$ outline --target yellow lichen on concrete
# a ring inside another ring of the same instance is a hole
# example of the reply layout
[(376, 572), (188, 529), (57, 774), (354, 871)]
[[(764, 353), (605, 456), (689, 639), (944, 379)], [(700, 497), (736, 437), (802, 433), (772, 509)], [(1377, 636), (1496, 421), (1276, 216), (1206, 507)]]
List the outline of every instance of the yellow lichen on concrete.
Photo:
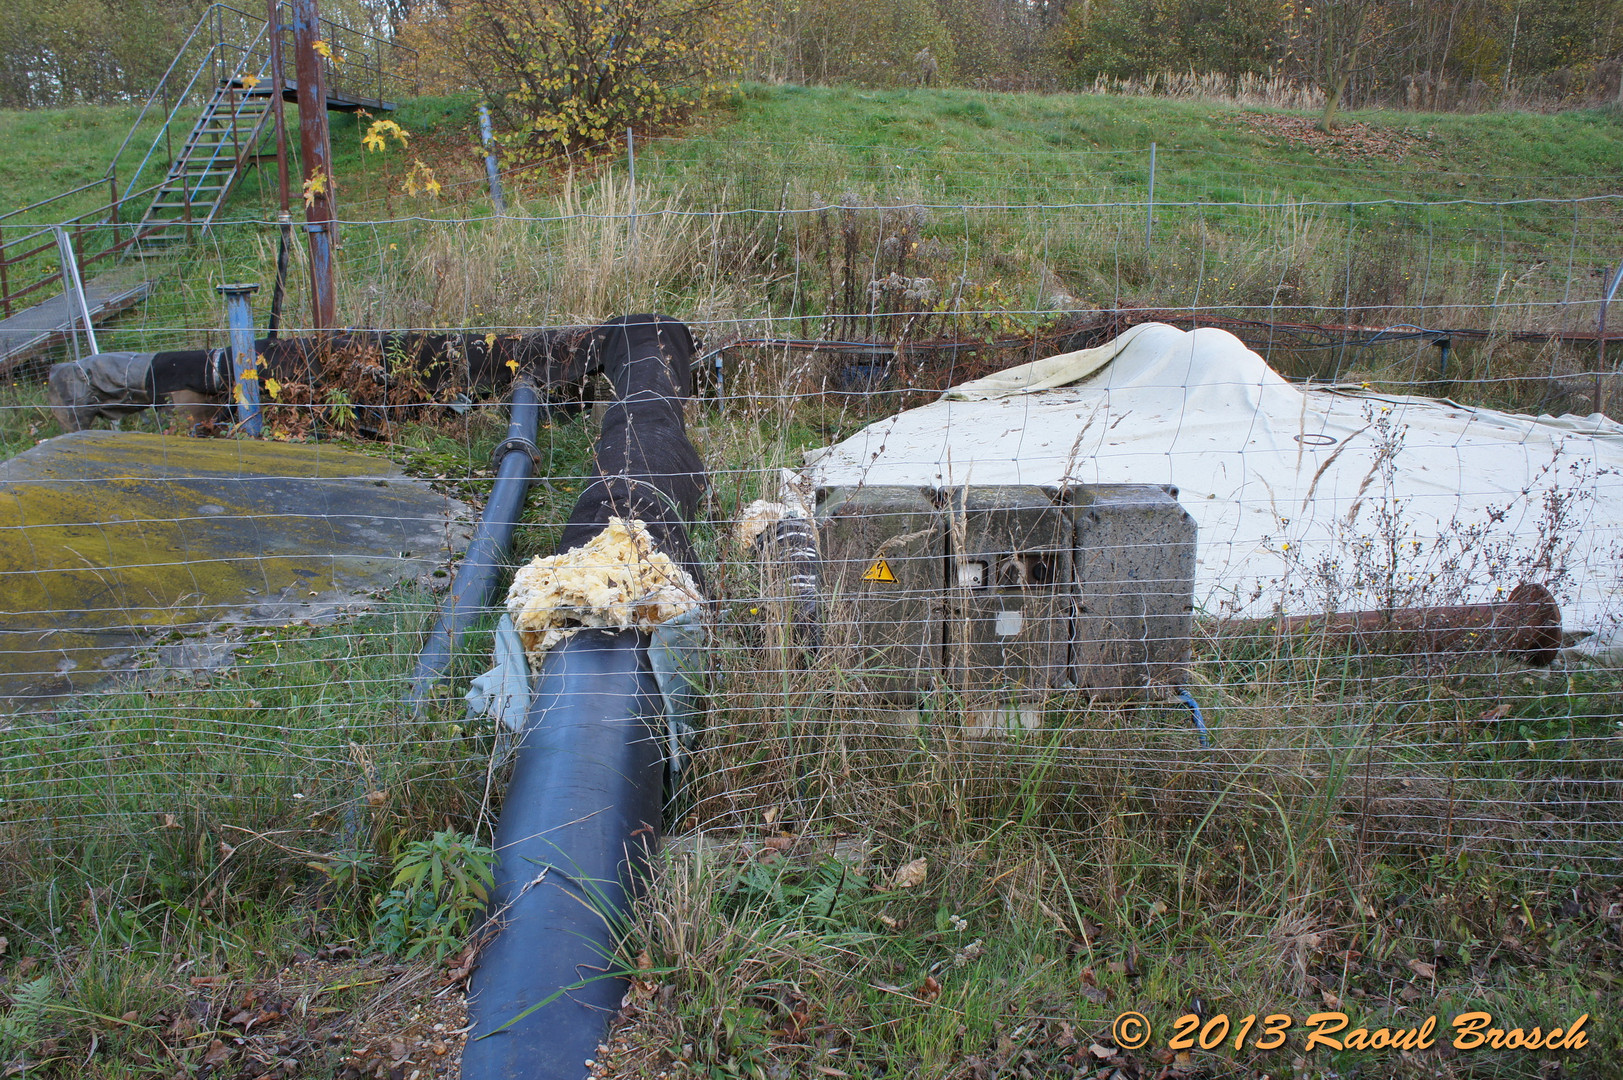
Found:
[(50, 440), (0, 465), (0, 694), (62, 685), (67, 671), (94, 672), (159, 629), (199, 629), (222, 619), (253, 621), (252, 609), (273, 605), (286, 609), (347, 587), (376, 588), (396, 579), (408, 550), (443, 558), (443, 540), (428, 546), (450, 505), (381, 459), (320, 445), (180, 438), (142, 433), (84, 431)]
[(701, 604), (704, 600), (691, 576), (655, 546), (644, 522), (611, 517), (604, 531), (579, 548), (548, 557), (538, 557), (517, 572), (506, 599), (508, 611), (530, 657), (535, 660), (560, 641), (588, 627), (647, 630)]

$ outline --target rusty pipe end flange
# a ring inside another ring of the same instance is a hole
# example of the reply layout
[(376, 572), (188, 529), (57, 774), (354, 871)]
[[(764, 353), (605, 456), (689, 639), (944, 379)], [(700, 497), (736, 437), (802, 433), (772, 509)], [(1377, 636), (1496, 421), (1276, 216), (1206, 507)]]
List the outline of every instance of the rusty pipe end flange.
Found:
[(1506, 649), (1535, 666), (1549, 666), (1556, 659), (1563, 642), (1561, 608), (1546, 586), (1533, 582), (1520, 582), (1510, 593), (1496, 614), (1494, 628), (1507, 632)]

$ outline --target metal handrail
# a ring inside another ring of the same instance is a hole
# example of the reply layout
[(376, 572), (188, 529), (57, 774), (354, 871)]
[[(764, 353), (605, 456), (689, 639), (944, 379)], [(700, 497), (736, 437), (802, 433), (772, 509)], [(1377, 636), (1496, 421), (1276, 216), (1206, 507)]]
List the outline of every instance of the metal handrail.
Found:
[(55, 195), (50, 196), (12, 211), (0, 214), (0, 225), (10, 218), (37, 209), (55, 201), (75, 195), (94, 187), (104, 186), (107, 182), (107, 178), (103, 177), (86, 183)]
[(217, 5), (211, 5), (203, 13), (179, 48), (164, 74), (158, 81), (115, 154), (103, 178), (116, 176), (117, 165), (124, 151), (152, 107), (157, 101), (161, 92), (194, 39), (204, 27)]
[[(127, 237), (120, 239), (119, 230), (124, 224), (117, 218), (123, 199), (115, 199), (55, 224), (42, 225), (14, 237), (0, 230), (0, 314), (8, 318), (18, 300), (62, 280), (61, 266), (32, 280), (26, 285), (13, 290), (11, 286), (11, 268), (56, 248), (55, 229), (72, 228), (80, 268), (86, 267), (118, 254), (157, 230), (153, 227), (143, 231), (138, 224), (131, 226)], [(112, 244), (87, 256), (84, 251), (84, 236), (87, 229), (111, 229)], [(166, 181), (161, 181), (132, 194), (137, 199), (156, 194)], [(49, 238), (32, 247), (28, 246), (32, 241)]]
[[(240, 76), (271, 29), (268, 19), (229, 4), (216, 2), (206, 8), (143, 107), (110, 164), (105, 176), (116, 177), (119, 162), (134, 136), (171, 83), (187, 51), (205, 28), (212, 25), (219, 37), (203, 53), (183, 88), (174, 96), (174, 103), (134, 172), (127, 178), (125, 199), (129, 197), (177, 117), (186, 106), (206, 71), (218, 75), (223, 68), (219, 60), (235, 51), (242, 55), (232, 69), (232, 80)], [(383, 50), (415, 61), (417, 50), (324, 17), (320, 21), (327, 40), (336, 42), (341, 39), (358, 40), (362, 46), (376, 45), (377, 64), (357, 63), (356, 70), (376, 76), (378, 96), (382, 95), (385, 81), (399, 83), (402, 76), (386, 73), (382, 60)], [(227, 14), (241, 21), (245, 37), (251, 27), (254, 33), (247, 46), (225, 39), (221, 18)], [(347, 82), (342, 66), (323, 60), (329, 86)], [(291, 50), (284, 50), (283, 86), (291, 68)], [(285, 5), (278, 5), (278, 21), (284, 29), (291, 24), (282, 14)], [(271, 92), (281, 89), (273, 75)], [(265, 57), (264, 69), (269, 60), (268, 49), (259, 54)]]

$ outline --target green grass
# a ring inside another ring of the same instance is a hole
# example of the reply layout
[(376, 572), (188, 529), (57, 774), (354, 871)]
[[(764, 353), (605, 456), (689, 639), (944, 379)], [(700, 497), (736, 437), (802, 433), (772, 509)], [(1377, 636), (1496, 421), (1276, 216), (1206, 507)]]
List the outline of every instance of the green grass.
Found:
[(993, 94), (964, 90), (873, 91), (839, 88), (749, 86), (731, 99), (727, 109), (675, 144), (655, 143), (661, 164), (708, 191), (730, 186), (739, 205), (776, 207), (782, 181), (835, 198), (851, 185), (871, 184), (895, 191), (914, 189), (928, 201), (975, 204), (1143, 199), (1147, 186), (1149, 144), (1157, 144), (1157, 198), (1168, 201), (1331, 200), (1563, 197), (1616, 192), (1623, 175), (1623, 119), (1615, 109), (1554, 114), (1432, 114), (1368, 111), (1345, 114), (1349, 123), (1375, 126), (1406, 152), (1401, 160), (1355, 153), (1325, 152), (1253, 129), (1247, 118), (1287, 116), (1281, 112), (1210, 103), (1086, 95)]
[[(0, 213), (10, 213), (35, 202), (103, 178), (119, 146), (139, 112), (139, 107), (80, 106), (69, 108), (41, 110), (0, 110), (0, 144), (7, 148), (0, 158), (0, 187), (6, 191), (6, 205), (0, 205)], [(106, 187), (86, 192), (90, 201), (76, 201), (68, 213), (106, 203)]]

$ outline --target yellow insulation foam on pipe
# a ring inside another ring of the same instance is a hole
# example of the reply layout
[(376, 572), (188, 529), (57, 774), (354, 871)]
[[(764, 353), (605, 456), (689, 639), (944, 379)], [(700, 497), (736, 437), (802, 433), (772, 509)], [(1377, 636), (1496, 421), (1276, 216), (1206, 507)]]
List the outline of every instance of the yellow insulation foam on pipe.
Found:
[(585, 628), (639, 629), (647, 631), (704, 603), (693, 577), (656, 546), (643, 521), (611, 517), (603, 531), (580, 548), (545, 557), (538, 557), (517, 571), (507, 597), (507, 610), (532, 661), (561, 641)]

